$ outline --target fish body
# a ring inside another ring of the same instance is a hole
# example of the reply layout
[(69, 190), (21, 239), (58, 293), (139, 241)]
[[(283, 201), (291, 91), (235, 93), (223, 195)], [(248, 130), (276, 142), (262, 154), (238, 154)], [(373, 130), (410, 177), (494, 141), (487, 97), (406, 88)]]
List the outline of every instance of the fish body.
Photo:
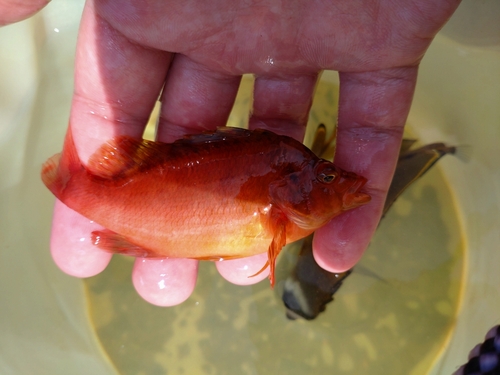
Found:
[(142, 257), (180, 257), (212, 260), (237, 258), (268, 252), (272, 279), (276, 256), (285, 244), (303, 238), (342, 212), (368, 202), (371, 197), (359, 191), (366, 182), (365, 178), (342, 170), (328, 161), (319, 158), (298, 141), (263, 130), (249, 130), (220, 127), (217, 131), (186, 137), (170, 144), (122, 137), (115, 138), (105, 144), (93, 155), (85, 167), (78, 159), (70, 131), (67, 136), (62, 154), (50, 158), (42, 167), (42, 179), (55, 196), (69, 207), (108, 229), (93, 233), (95, 244), (104, 250)]

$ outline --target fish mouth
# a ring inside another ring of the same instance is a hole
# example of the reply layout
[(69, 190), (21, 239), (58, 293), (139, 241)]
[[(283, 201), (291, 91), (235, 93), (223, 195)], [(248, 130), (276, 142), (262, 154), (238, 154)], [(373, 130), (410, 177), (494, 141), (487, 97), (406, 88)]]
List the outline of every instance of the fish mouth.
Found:
[(353, 183), (346, 192), (343, 197), (343, 209), (347, 210), (366, 204), (371, 201), (371, 196), (368, 194), (360, 191), (361, 188), (366, 184), (367, 180), (365, 177), (357, 176), (353, 179)]

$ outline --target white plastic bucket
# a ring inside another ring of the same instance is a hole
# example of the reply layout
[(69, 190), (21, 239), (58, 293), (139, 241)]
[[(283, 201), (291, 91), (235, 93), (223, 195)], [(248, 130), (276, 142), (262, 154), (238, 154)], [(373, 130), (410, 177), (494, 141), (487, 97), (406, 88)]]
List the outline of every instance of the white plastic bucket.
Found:
[[(69, 113), (72, 90), (73, 57), (82, 2), (53, 2), (40, 14), (29, 20), (0, 29), (0, 191), (0, 374), (115, 374), (116, 370), (104, 352), (90, 323), (82, 281), (63, 274), (52, 262), (48, 248), (53, 198), (40, 182), (39, 173), (41, 163), (61, 147)], [(464, 2), (450, 22), (436, 39), (422, 62), (416, 94), (409, 121), (416, 136), (424, 143), (438, 141), (468, 146), (471, 155), (469, 163), (459, 163), (443, 159), (441, 166), (454, 194), (466, 244), (466, 268), (462, 300), (449, 341), (436, 356), (436, 363), (430, 374), (449, 374), (466, 361), (468, 351), (481, 340), (490, 327), (500, 322), (500, 180), (500, 55), (499, 2), (487, 1), (478, 4), (470, 0)]]

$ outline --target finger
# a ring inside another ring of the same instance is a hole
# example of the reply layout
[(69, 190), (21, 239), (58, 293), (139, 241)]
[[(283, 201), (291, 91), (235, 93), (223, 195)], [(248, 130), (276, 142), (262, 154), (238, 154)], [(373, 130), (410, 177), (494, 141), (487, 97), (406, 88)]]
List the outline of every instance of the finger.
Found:
[[(191, 259), (163, 259), (162, 260), (137, 258), (135, 262), (132, 277), (133, 283), (136, 290), (141, 297), (150, 303), (160, 306), (172, 306), (177, 305), (185, 301), (191, 294), (195, 288), (196, 280), (196, 275), (198, 271), (198, 262)], [(186, 274), (191, 276), (186, 278)]]
[(57, 200), (54, 209), (53, 222), (51, 236), (51, 253), (55, 263), (64, 272), (77, 277), (91, 277), (103, 271), (111, 260), (112, 254), (104, 252), (93, 245), (90, 234), (95, 230), (102, 230), (102, 227), (72, 210)]
[(319, 265), (332, 272), (342, 272), (352, 267), (357, 262), (368, 245), (379, 222), (383, 206), (396, 164), (405, 123), (410, 107), (417, 75), (417, 67), (409, 67), (369, 73), (340, 73), (339, 119), (335, 163), (340, 167), (359, 174), (367, 178), (368, 182), (364, 190), (371, 195), (372, 201), (366, 205), (345, 213), (335, 218), (324, 227), (317, 231), (314, 240), (314, 256)]
[(241, 76), (233, 76), (211, 71), (183, 55), (175, 55), (171, 65), (161, 100), (162, 104), (158, 129), (157, 139), (163, 142), (171, 142), (186, 134), (195, 134), (210, 129), (225, 125), (235, 100), (241, 78)]
[(253, 112), (249, 124), (249, 128), (253, 129), (258, 128), (264, 128), (279, 134), (283, 134), (288, 135), (300, 141), (303, 140), (309, 112), (317, 79), (317, 74), (311, 75), (289, 76), (274, 77), (262, 76), (256, 78), (254, 88)]
[[(85, 163), (89, 157), (103, 142), (117, 134), (126, 134), (136, 137), (140, 137), (147, 119), (161, 88), (168, 66), (169, 56), (163, 53), (145, 49), (132, 43), (115, 31), (94, 13), (92, 2), (88, 2), (84, 10), (77, 48), (75, 88), (70, 119), (73, 138), (81, 160)], [(94, 245), (89, 241), (75, 242), (80, 238), (87, 238), (94, 228), (87, 220), (61, 204), (56, 204), (53, 223), (53, 231), (51, 249), (54, 260), (67, 273), (81, 277), (90, 276), (102, 270), (109, 261), (110, 255), (95, 249)]]
[(37, 12), (48, 4), (50, 0), (0, 0), (0, 27), (5, 25), (23, 20), (28, 18)]
[(106, 140), (118, 135), (125, 135), (140, 138), (151, 112), (163, 86), (167, 73), (171, 55), (165, 52), (143, 47), (124, 37), (97, 14), (92, 1), (86, 3), (81, 22), (77, 46), (75, 68), (75, 86), (70, 119), (75, 144), (82, 162), (86, 162), (91, 154)]
[(269, 274), (269, 267), (265, 270), (257, 275), (255, 274), (260, 271), (268, 259), (267, 253), (264, 253), (249, 257), (230, 260), (220, 261), (215, 263), (218, 271), (227, 281), (237, 285), (250, 285), (255, 284), (266, 278)]

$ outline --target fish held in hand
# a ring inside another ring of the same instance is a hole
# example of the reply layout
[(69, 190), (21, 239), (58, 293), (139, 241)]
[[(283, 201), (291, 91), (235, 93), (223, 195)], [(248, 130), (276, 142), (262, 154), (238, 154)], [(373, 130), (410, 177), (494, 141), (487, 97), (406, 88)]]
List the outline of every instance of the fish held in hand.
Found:
[(95, 245), (107, 251), (141, 257), (177, 257), (207, 260), (232, 259), (267, 252), (270, 269), (270, 279), (273, 286), (275, 260), (284, 245), (305, 237), (342, 212), (370, 202), (370, 195), (359, 191), (366, 183), (366, 178), (342, 170), (327, 160), (319, 158), (299, 141), (264, 130), (249, 130), (234, 128), (220, 128), (216, 131), (185, 137), (170, 144), (136, 139), (125, 136), (116, 137), (103, 145), (90, 159), (85, 167), (78, 158), (70, 129), (66, 137), (63, 152), (52, 157), (42, 166), (42, 181), (59, 200), (72, 209), (108, 229), (92, 233)]

